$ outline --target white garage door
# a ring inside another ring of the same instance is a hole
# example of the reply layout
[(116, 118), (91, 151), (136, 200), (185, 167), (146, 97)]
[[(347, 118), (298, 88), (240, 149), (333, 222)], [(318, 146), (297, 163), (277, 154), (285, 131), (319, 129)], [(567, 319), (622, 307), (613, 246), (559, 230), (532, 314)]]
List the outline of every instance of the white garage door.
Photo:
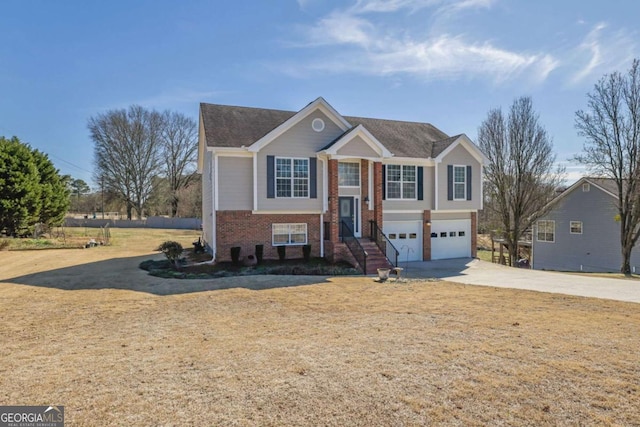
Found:
[(467, 220), (436, 220), (432, 221), (431, 232), (431, 255), (432, 260), (441, 259), (471, 257), (471, 223), (468, 218)]
[(389, 239), (399, 252), (398, 262), (413, 261), (422, 261), (422, 221), (385, 221), (383, 224), (383, 232)]

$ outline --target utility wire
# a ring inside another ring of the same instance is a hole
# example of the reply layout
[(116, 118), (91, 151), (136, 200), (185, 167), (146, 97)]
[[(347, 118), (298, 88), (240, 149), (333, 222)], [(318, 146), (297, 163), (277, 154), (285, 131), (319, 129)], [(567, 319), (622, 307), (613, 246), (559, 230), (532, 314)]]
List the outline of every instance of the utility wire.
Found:
[(74, 164), (57, 156), (50, 153), (48, 153), (50, 156), (73, 167), (74, 167), (82, 171), (90, 173), (93, 173), (93, 171), (88, 170)]

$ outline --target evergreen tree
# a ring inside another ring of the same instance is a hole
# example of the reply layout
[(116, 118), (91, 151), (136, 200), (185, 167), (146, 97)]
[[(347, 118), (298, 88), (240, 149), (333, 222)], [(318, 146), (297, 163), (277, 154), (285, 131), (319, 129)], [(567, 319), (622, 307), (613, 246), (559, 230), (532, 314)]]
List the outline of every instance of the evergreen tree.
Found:
[(30, 226), (36, 223), (39, 217), (41, 203), (40, 198), (41, 194), (40, 177), (31, 149), (16, 137), (9, 139), (0, 136), (0, 229), (4, 230), (9, 235), (14, 236), (26, 232)]
[(48, 226), (56, 225), (62, 222), (69, 206), (69, 194), (65, 177), (61, 176), (47, 155), (23, 143), (16, 137), (9, 139), (0, 136), (0, 231), (4, 231), (8, 235), (14, 236), (29, 233), (36, 223), (42, 223)]

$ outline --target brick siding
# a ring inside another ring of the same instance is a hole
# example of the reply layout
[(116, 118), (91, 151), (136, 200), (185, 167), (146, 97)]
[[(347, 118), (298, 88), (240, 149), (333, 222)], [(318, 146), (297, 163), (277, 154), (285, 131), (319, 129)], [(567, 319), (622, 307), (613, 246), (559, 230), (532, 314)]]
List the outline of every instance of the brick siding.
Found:
[(432, 256), (431, 251), (431, 211), (426, 209), (423, 213), (423, 225), (424, 223), (423, 232), (423, 261), (430, 261)]
[[(307, 223), (307, 243), (311, 245), (311, 257), (320, 257), (320, 241), (322, 237), (320, 231), (320, 214), (254, 214), (250, 211), (242, 211), (216, 211), (216, 219), (217, 261), (231, 261), (230, 251), (231, 247), (237, 246), (241, 247), (241, 257), (255, 254), (255, 245), (260, 244), (264, 245), (264, 259), (278, 259), (277, 249), (272, 244), (272, 223)], [(286, 259), (302, 258), (302, 245), (287, 246), (286, 253)]]

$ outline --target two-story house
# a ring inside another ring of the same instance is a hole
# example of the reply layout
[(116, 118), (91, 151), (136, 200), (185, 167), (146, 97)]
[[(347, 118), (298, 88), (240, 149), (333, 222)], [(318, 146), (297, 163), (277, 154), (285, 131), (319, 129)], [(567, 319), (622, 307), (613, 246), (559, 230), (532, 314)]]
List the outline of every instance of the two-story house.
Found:
[[(533, 260), (532, 265), (533, 269), (584, 272), (619, 272), (622, 265), (621, 242), (621, 234), (618, 211), (618, 190), (615, 180), (606, 178), (583, 177), (556, 197), (547, 207), (546, 213), (538, 219), (534, 226), (533, 251)], [(630, 260), (633, 274), (640, 271), (640, 248), (634, 248)]]
[(346, 256), (341, 234), (345, 230), (364, 240), (381, 231), (399, 251), (399, 262), (475, 256), (477, 211), (482, 208), (482, 169), (486, 159), (475, 144), (465, 135), (449, 136), (430, 124), (343, 116), (322, 98), (318, 98), (297, 112), (207, 104), (200, 104), (198, 170), (203, 176), (203, 235), (207, 246), (217, 260), (230, 260), (230, 247), (241, 246), (243, 255), (253, 254), (255, 245), (264, 245), (264, 258), (277, 258), (277, 246), (311, 245), (312, 255), (337, 260)]

